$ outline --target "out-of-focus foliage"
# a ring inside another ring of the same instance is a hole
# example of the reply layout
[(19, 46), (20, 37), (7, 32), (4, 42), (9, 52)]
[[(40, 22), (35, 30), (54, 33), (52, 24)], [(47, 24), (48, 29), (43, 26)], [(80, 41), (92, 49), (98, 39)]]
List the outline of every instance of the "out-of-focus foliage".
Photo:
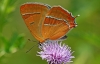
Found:
[[(16, 0), (0, 0), (0, 64), (5, 62), (2, 62), (2, 60), (6, 57), (6, 53), (7, 54), (15, 53), (18, 49), (24, 48), (23, 47), (25, 43), (24, 36), (24, 34), (18, 34), (18, 33), (14, 31), (15, 32), (10, 32), (12, 33), (11, 36), (11, 37), (4, 34), (7, 33), (5, 34), (9, 34), (9, 29), (11, 30), (11, 28), (8, 29), (7, 26), (5, 30), (4, 29), (4, 28), (9, 22), (14, 20), (11, 15), (11, 14), (14, 10), (16, 6), (15, 7)], [(4, 32), (5, 31), (5, 33)]]
[[(21, 49), (15, 53), (11, 54), (7, 54), (3, 55), (0, 59), (0, 64), (38, 64), (42, 63), (43, 64), (47, 64), (46, 61), (41, 60), (41, 58), (36, 56), (38, 50), (38, 46), (35, 46), (30, 52), (26, 54), (25, 52), (30, 49), (33, 45), (37, 43), (38, 42), (34, 42), (30, 43), (28, 40), (28, 43), (24, 44), (26, 45), (23, 49), (24, 41), (25, 41), (23, 36), (22, 33), (26, 34), (25, 38), (27, 39), (30, 38), (35, 40), (30, 33), (25, 24), (20, 14), (20, 7), (23, 3), (30, 2), (39, 2), (51, 5), (51, 6), (58, 5), (59, 5), (70, 11), (75, 16), (79, 14), (81, 16), (76, 18), (76, 22), (78, 25), (77, 27), (73, 29), (67, 34), (68, 38), (64, 41), (62, 42), (65, 43), (71, 47), (73, 51), (76, 51), (72, 54), (76, 57), (73, 59), (73, 63), (70, 64), (100, 64), (100, 36), (99, 38), (100, 32), (100, 28), (99, 30), (100, 24), (100, 1), (98, 0), (0, 0), (0, 52), (3, 52), (0, 55), (4, 53), (4, 52), (9, 53), (7, 52), (12, 52), (16, 50), (16, 48)], [(2, 57), (5, 56), (7, 57)], [(20, 34), (22, 35), (19, 35)]]

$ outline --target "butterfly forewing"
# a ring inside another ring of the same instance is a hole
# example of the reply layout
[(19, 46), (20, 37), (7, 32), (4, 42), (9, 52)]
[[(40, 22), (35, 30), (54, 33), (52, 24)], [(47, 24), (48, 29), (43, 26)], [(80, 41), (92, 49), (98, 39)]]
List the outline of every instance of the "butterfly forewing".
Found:
[(41, 32), (43, 23), (45, 18), (46, 14), (49, 10), (48, 6), (46, 6), (41, 4), (35, 3), (29, 4), (31, 3), (26, 3), (28, 4), (25, 4), (20, 7), (20, 11), (23, 18), (28, 28), (32, 34), (38, 41), (42, 42), (44, 39)]

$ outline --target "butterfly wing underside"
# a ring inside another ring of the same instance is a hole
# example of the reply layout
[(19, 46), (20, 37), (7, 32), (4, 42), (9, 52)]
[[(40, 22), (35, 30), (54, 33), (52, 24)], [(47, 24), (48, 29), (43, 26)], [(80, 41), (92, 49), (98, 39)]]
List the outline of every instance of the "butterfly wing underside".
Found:
[(48, 13), (49, 8), (47, 6), (40, 4), (38, 4), (34, 3), (36, 4), (32, 4), (28, 3), (30, 4), (25, 4), (20, 7), (20, 11), (23, 18), (25, 22), (25, 23), (32, 34), (38, 41), (42, 42), (44, 39), (41, 32), (43, 22), (45, 18), (47, 11)]
[(76, 24), (75, 24), (74, 20), (75, 18), (71, 16), (71, 14), (67, 11), (65, 11), (62, 7), (58, 6), (54, 6), (56, 7), (52, 7), (48, 13), (44, 21), (42, 31), (43, 37), (51, 40), (55, 40), (60, 38), (64, 36), (71, 28), (75, 27)]

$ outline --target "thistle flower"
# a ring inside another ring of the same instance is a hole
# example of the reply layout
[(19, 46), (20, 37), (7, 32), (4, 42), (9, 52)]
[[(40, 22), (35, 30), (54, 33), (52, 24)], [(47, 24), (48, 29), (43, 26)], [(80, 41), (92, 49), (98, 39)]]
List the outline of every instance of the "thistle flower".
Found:
[(45, 43), (44, 43), (39, 47), (41, 50), (42, 51), (38, 52), (39, 55), (37, 56), (39, 56), (43, 59), (47, 60), (48, 64), (65, 64), (73, 61), (70, 60), (73, 58), (75, 57), (73, 56), (72, 55), (73, 52), (71, 52), (71, 48), (67, 46), (69, 45), (66, 46), (64, 43), (62, 46), (62, 42), (57, 43), (59, 42), (57, 41), (49, 41)]

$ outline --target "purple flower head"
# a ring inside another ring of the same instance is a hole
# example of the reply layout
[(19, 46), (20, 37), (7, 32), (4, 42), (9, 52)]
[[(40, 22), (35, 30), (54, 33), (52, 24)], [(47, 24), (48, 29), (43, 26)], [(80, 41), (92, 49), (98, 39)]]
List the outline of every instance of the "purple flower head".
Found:
[(69, 62), (73, 62), (70, 60), (75, 57), (73, 56), (72, 55), (73, 52), (71, 52), (71, 48), (65, 45), (66, 44), (61, 45), (62, 43), (63, 42), (58, 43), (58, 41), (47, 41), (49, 42), (43, 43), (40, 47), (41, 51), (37, 53), (40, 54), (37, 56), (39, 56), (43, 59), (47, 60), (48, 64), (65, 64)]

